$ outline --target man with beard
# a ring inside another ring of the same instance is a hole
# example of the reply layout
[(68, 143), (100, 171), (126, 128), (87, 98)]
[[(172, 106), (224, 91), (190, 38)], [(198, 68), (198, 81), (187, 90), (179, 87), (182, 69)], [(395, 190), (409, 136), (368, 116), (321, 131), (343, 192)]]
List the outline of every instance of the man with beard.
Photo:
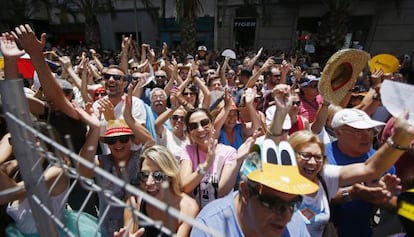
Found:
[[(124, 89), (128, 83), (126, 79), (124, 71), (120, 67), (116, 65), (110, 65), (103, 75), (104, 85), (107, 95), (93, 103), (93, 108), (98, 117), (101, 121), (102, 131), (105, 131), (106, 127), (106, 121), (118, 119), (123, 119), (123, 112), (125, 105), (125, 100), (126, 94), (124, 93)], [(146, 114), (143, 101), (133, 95), (132, 100), (132, 114), (137, 122), (144, 125), (146, 120)], [(108, 153), (107, 147), (103, 146), (103, 153), (106, 154)], [(132, 150), (137, 150), (136, 144), (132, 146)]]

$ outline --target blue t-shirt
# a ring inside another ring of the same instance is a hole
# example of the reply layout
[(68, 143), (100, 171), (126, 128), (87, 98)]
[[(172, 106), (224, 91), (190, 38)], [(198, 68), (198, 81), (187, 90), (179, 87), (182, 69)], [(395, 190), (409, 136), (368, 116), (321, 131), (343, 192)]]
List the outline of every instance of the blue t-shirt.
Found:
[[(236, 191), (231, 193), (225, 197), (215, 200), (211, 202), (204, 207), (199, 214), (196, 219), (211, 228), (219, 232), (224, 234), (224, 236), (235, 236), (244, 237), (242, 230), (237, 220), (234, 203), (233, 200), (236, 195), (238, 195), (238, 191)], [(285, 230), (282, 237), (310, 237), (305, 224), (296, 211), (292, 217)], [(212, 236), (194, 227), (193, 226), (190, 237), (195, 237)]]
[[(375, 207), (370, 203), (360, 200), (352, 200), (354, 201), (343, 203), (338, 205), (334, 205), (332, 209), (332, 214), (333, 220), (337, 228), (339, 237), (368, 237), (372, 236), (372, 228), (370, 227), (372, 215)], [(330, 164), (339, 165), (344, 165), (356, 163), (363, 163), (373, 155), (376, 151), (376, 150), (372, 148), (365, 154), (359, 157), (349, 157), (340, 151), (337, 145), (337, 141), (326, 144), (326, 155)], [(388, 173), (395, 174), (395, 167), (393, 166), (386, 172)]]
[(231, 144), (230, 143), (225, 132), (223, 128), (220, 130), (220, 134), (218, 139), (218, 143), (220, 143), (231, 146), (236, 149), (238, 149), (243, 143), (242, 124), (236, 124), (234, 128), (235, 138), (234, 142), (235, 143)]

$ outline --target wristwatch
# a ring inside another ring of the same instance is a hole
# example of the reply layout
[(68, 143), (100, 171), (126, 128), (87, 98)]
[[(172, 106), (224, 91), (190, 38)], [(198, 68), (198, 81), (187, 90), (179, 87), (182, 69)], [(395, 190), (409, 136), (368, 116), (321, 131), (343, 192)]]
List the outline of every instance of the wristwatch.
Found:
[(345, 203), (346, 202), (351, 202), (352, 200), (352, 198), (349, 193), (346, 189), (342, 189), (342, 197)]
[(207, 172), (201, 165), (200, 163), (197, 167), (196, 172), (197, 170), (197, 173), (204, 176)]

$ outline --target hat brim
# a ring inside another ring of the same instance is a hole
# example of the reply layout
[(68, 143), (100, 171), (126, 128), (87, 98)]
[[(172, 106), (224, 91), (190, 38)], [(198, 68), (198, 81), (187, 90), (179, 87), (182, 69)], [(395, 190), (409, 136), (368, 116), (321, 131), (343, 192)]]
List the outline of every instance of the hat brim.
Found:
[(368, 53), (364, 51), (356, 49), (345, 49), (337, 52), (331, 56), (323, 70), (322, 74), (321, 79), (318, 86), (319, 91), (323, 98), (333, 104), (338, 105), (347, 94), (351, 88), (353, 88), (361, 71), (366, 67), (370, 57)]
[(354, 128), (359, 129), (367, 129), (385, 125), (385, 123), (379, 121), (371, 120), (362, 120), (364, 121), (359, 121), (348, 123), (345, 124), (347, 125)]
[(259, 183), (269, 188), (286, 193), (298, 195), (314, 193), (320, 188), (314, 183), (300, 174), (297, 166), (283, 165), (276, 165), (268, 163), (262, 163), (263, 172), (259, 169), (255, 170), (246, 176), (247, 178), (252, 181)]
[(399, 60), (395, 57), (393, 55), (387, 54), (381, 54), (374, 56), (369, 62), (369, 66), (372, 73), (378, 70), (381, 70), (386, 74), (395, 72), (398, 69), (399, 65)]

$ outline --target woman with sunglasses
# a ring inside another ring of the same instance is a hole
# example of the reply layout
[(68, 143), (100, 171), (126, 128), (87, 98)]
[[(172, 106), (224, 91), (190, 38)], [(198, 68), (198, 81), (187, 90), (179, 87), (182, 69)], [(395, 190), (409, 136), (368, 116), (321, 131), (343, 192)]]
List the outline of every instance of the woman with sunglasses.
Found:
[(214, 133), (214, 128), (212, 122), (212, 116), (206, 109), (198, 108), (187, 112), (185, 119), (188, 133), (192, 144), (185, 146), (181, 155), (180, 166), (180, 171), (183, 191), (193, 196), (202, 208), (208, 203), (213, 200), (226, 195), (231, 191), (234, 186), (240, 163), (236, 157), (236, 151), (233, 147), (221, 144), (217, 144)]
[[(176, 89), (172, 89), (170, 99), (172, 107), (159, 115), (155, 122), (155, 129), (157, 137), (158, 144), (166, 147), (172, 152), (177, 160), (179, 162), (183, 147), (190, 143), (188, 138), (184, 121), (187, 111), (181, 105), (178, 98), (181, 97)], [(165, 122), (169, 119), (172, 126), (172, 131), (165, 126)], [(184, 100), (182, 97), (180, 100)]]
[[(199, 208), (195, 200), (181, 191), (181, 182), (178, 165), (174, 157), (170, 151), (163, 146), (155, 145), (145, 149), (140, 156), (138, 164), (138, 170), (140, 170), (138, 174), (139, 187), (145, 192), (161, 201), (168, 203), (172, 207), (180, 211), (181, 214), (195, 218), (199, 211)], [(156, 221), (160, 221), (169, 229), (178, 236), (189, 236), (191, 229), (191, 225), (182, 221), (169, 216), (166, 212), (152, 205), (148, 204), (143, 199), (133, 196), (128, 199), (129, 204), (150, 218)], [(138, 224), (130, 209), (126, 208), (124, 212), (124, 226), (128, 226), (133, 220), (133, 228), (129, 231), (132, 233), (137, 231), (142, 232), (142, 230), (138, 230)], [(164, 234), (160, 235), (160, 230), (152, 226), (146, 227), (143, 236), (168, 236)], [(168, 188), (162, 188), (162, 182), (168, 182)]]
[[(325, 150), (325, 146), (316, 135), (309, 131), (302, 130), (292, 134), (289, 138), (288, 141), (296, 153), (296, 157), (300, 172), (304, 176), (319, 185), (319, 190), (314, 194), (304, 195), (302, 204), (299, 209), (311, 235), (317, 237), (323, 236), (325, 227), (330, 219), (330, 210), (329, 203), (335, 196), (340, 187), (351, 185), (376, 179), (386, 172), (398, 159), (403, 152), (387, 144), (382, 147), (364, 163), (356, 163), (342, 166), (328, 165)], [(384, 185), (381, 192), (387, 192), (387, 195), (383, 194), (381, 195), (392, 197), (392, 193), (399, 183), (399, 179), (394, 175), (388, 174), (380, 178), (380, 182)], [(404, 130), (413, 132), (404, 119), (402, 117), (398, 119), (399, 121), (398, 132), (394, 133), (393, 139), (402, 143), (409, 140), (405, 138), (412, 135), (403, 135)]]

